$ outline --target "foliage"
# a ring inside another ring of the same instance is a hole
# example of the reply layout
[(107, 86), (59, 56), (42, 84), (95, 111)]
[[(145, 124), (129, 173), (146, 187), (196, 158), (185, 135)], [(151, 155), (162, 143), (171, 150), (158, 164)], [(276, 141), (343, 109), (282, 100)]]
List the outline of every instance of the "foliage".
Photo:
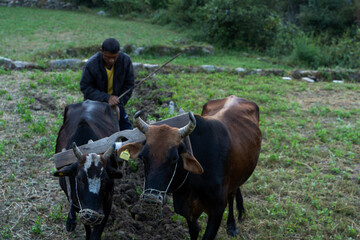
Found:
[(290, 58), (290, 62), (295, 65), (301, 65), (309, 67), (315, 69), (321, 66), (323, 66), (329, 63), (329, 56), (327, 51), (324, 51), (324, 47), (317, 43), (316, 39), (312, 37), (301, 36), (294, 40), (294, 48), (291, 54)]
[(202, 10), (204, 17), (204, 31), (207, 33), (206, 36), (211, 42), (219, 43), (221, 46), (225, 46), (229, 48), (240, 48), (244, 45), (263, 50), (273, 42), (281, 22), (281, 20), (277, 14), (271, 11), (264, 5), (253, 5), (253, 1), (237, 0), (213, 0), (208, 2)]
[(330, 45), (329, 50), (331, 57), (332, 61), (333, 59), (332, 65), (341, 67), (346, 68), (351, 68), (355, 69), (360, 67), (360, 27), (359, 29), (358, 27), (356, 36), (352, 37), (347, 33), (340, 39), (337, 42), (335, 41)]
[(352, 1), (346, 0), (317, 0), (315, 1), (308, 1), (308, 4), (301, 5), (300, 9), (299, 20), (302, 27), (305, 31), (310, 32), (315, 32), (318, 34), (325, 32), (327, 32), (332, 36), (341, 36), (354, 22), (354, 5)]

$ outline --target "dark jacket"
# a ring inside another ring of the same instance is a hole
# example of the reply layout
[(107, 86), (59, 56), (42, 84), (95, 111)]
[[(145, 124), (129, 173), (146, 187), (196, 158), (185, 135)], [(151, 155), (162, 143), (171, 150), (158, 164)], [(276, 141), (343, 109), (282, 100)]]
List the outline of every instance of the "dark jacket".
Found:
[[(80, 88), (84, 95), (84, 99), (97, 100), (95, 101), (107, 102), (110, 96), (107, 92), (108, 84), (108, 79), (102, 55), (99, 51), (89, 59), (85, 66), (84, 66), (80, 83)], [(114, 74), (113, 91), (112, 95), (120, 96), (124, 92), (130, 88), (134, 87), (134, 76), (132, 63), (130, 58), (127, 54), (120, 52), (117, 60), (114, 65)], [(132, 94), (132, 89), (125, 96), (120, 99), (120, 105), (125, 106)]]

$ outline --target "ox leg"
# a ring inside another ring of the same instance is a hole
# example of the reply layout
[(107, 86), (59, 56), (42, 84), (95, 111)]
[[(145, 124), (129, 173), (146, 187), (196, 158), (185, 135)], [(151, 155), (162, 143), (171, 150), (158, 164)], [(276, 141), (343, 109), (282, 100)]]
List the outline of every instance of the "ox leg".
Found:
[(66, 223), (66, 230), (69, 232), (71, 232), (75, 230), (77, 223), (76, 217), (76, 213), (74, 208), (72, 204), (70, 207), (70, 212), (69, 210), (68, 217)]
[(214, 206), (211, 211), (208, 217), (208, 220), (206, 229), (205, 233), (203, 237), (203, 240), (211, 240), (215, 239), (216, 236), (222, 219), (223, 213), (225, 209), (226, 203), (225, 206), (221, 207), (221, 205), (218, 207)]
[(92, 240), (100, 240), (107, 221), (108, 220), (108, 216), (109, 215), (105, 216), (101, 224), (97, 225), (94, 226), (91, 236), (89, 239)]
[(238, 188), (236, 192), (236, 203), (239, 214), (238, 216), (238, 220), (240, 223), (243, 219), (243, 214), (245, 213), (245, 209), (243, 203), (243, 199), (240, 188)]
[(235, 195), (234, 191), (233, 193), (228, 194), (228, 211), (227, 228), (227, 234), (233, 237), (235, 237), (239, 232), (236, 225), (234, 215), (234, 211), (233, 202)]
[(85, 227), (86, 236), (86, 240), (90, 240), (91, 238), (90, 239), (91, 235), (91, 227), (88, 225), (84, 225)]
[(197, 240), (199, 233), (199, 227), (197, 219), (195, 221), (191, 221), (188, 219), (186, 219), (187, 221), (188, 226), (189, 230), (189, 232), (191, 240)]

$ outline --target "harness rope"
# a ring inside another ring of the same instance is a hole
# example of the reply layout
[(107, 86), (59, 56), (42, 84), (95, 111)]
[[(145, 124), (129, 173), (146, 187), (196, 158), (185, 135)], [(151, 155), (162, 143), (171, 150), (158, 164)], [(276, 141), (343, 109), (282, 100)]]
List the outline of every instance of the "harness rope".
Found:
[(79, 213), (78, 213), (80, 221), (84, 224), (87, 225), (93, 226), (101, 223), (104, 217), (104, 214), (101, 214), (91, 209), (83, 209), (79, 198), (78, 192), (77, 181), (76, 177), (74, 177), (75, 179), (75, 191), (77, 199), (79, 206), (78, 206), (73, 202), (72, 197), (70, 181), (68, 176), (65, 176), (66, 185), (68, 193), (70, 206), (73, 206), (79, 209)]
[[(143, 199), (144, 201), (144, 195), (147, 194), (151, 194), (155, 193), (157, 197), (157, 199), (152, 199), (156, 201), (155, 204), (163, 204), (163, 201), (165, 197), (166, 199), (166, 195), (171, 184), (175, 176), (178, 164), (177, 162), (172, 176), (165, 191), (161, 191), (156, 189), (152, 189), (152, 188), (145, 189), (145, 179), (144, 177), (143, 191), (141, 195), (140, 194), (140, 199)], [(193, 154), (192, 148), (189, 135), (185, 138), (185, 142), (190, 153)], [(189, 171), (187, 171), (187, 173), (184, 179), (180, 185), (174, 190), (174, 192), (181, 188), (187, 179), (188, 175), (189, 175)]]

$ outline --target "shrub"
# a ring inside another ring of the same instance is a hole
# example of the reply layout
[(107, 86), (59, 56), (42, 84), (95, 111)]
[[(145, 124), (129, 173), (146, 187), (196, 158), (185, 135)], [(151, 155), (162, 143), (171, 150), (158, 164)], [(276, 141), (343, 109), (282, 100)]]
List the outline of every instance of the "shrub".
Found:
[(348, 32), (340, 39), (336, 42), (334, 41), (330, 48), (329, 48), (331, 56), (333, 60), (332, 64), (336, 66), (343, 67), (351, 68), (355, 69), (360, 67), (360, 28), (358, 28), (357, 33), (355, 37), (351, 37)]
[(304, 35), (303, 31), (295, 25), (290, 23), (281, 23), (276, 34), (274, 37), (274, 41), (271, 44), (266, 50), (266, 53), (273, 57), (280, 56), (289, 55), (292, 51), (294, 47), (294, 39), (296, 39)]
[(242, 48), (244, 45), (253, 47), (262, 50), (271, 45), (276, 35), (281, 22), (280, 16), (268, 9), (265, 5), (259, 4), (253, 4), (253, 1), (237, 0), (210, 0), (203, 8), (204, 29), (210, 42), (221, 44), (219, 45), (234, 48)]
[(329, 32), (330, 36), (335, 36), (339, 37), (354, 23), (355, 17), (355, 7), (353, 1), (345, 0), (319, 0), (315, 1), (310, 1), (305, 5), (300, 6), (300, 13), (298, 18), (303, 29), (308, 32), (314, 32), (318, 34), (325, 32)]
[(311, 68), (315, 69), (321, 66), (327, 66), (330, 62), (330, 58), (328, 50), (326, 46), (321, 46), (318, 42), (314, 37), (301, 36), (294, 40), (294, 48), (289, 59), (290, 63), (297, 65), (304, 65)]

